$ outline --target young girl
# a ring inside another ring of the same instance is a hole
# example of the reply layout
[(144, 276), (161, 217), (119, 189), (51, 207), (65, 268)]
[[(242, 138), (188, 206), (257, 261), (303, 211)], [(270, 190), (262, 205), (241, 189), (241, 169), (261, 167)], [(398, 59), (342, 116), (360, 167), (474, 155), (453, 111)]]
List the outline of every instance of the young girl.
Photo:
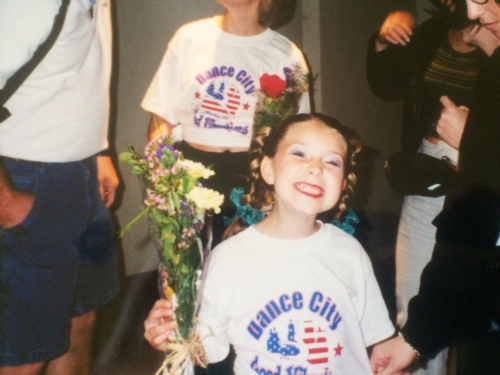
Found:
[[(352, 172), (355, 147), (349, 142), (347, 129), (328, 116), (302, 114), (289, 117), (271, 132), (252, 143), (251, 155), (256, 155), (253, 165), (256, 172), (249, 200), (254, 207), (260, 207), (264, 191), (270, 191), (274, 200), (274, 208), (264, 220), (221, 243), (212, 253), (203, 286), (197, 328), (208, 362), (215, 362), (225, 358), (232, 343), (236, 351), (235, 374), (306, 374), (310, 375), (345, 374), (359, 375), (371, 373), (366, 348), (392, 335), (394, 331), (367, 255), (355, 239), (336, 227), (316, 220), (318, 214), (336, 207), (342, 212), (356, 178)], [(157, 301), (145, 324), (145, 338), (156, 348), (164, 350), (169, 333), (175, 328), (170, 301)]]

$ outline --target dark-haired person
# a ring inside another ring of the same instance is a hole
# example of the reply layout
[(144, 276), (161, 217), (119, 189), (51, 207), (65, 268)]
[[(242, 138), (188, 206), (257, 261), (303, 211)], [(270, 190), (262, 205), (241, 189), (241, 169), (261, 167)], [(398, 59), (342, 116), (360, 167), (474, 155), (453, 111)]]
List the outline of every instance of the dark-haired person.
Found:
[[(370, 40), (367, 62), (368, 80), (373, 93), (383, 100), (404, 100), (402, 126), (402, 149), (409, 154), (419, 152), (438, 158), (447, 157), (456, 164), (458, 160), (457, 144), (441, 139), (437, 125), (443, 106), (440, 99), (444, 94), (455, 101), (466, 117), (466, 107), (470, 107), (475, 83), (480, 69), (486, 58), (482, 51), (464, 42), (461, 31), (469, 22), (462, 8), (451, 1), (434, 0), (433, 17), (414, 29), (414, 19), (409, 13), (400, 11), (392, 13), (385, 20), (381, 28)], [(444, 196), (434, 197), (415, 195), (405, 195), (398, 231), (396, 250), (396, 294), (398, 314), (396, 323), (402, 327), (406, 321), (409, 301), (418, 291), (422, 271), (431, 258), (435, 242), (436, 229), (431, 222), (443, 207)], [(443, 375), (446, 371), (446, 350), (428, 362), (426, 368), (415, 371), (414, 374)]]
[(491, 0), (467, 0), (468, 16), (472, 19), (478, 19), (481, 24), (470, 29), (465, 37), (467, 41), (481, 48), (490, 57), (478, 79), (469, 113), (465, 118), (457, 105), (448, 99), (444, 99), (444, 108), (438, 124), (443, 138), (451, 140), (458, 137), (460, 157), (458, 168), (460, 184), (447, 194), (443, 210), (434, 221), (437, 228), (436, 243), (432, 258), (422, 274), (419, 292), (410, 302), (407, 322), (401, 330), (402, 336), (386, 342), (375, 348), (372, 355), (372, 369), (379, 374), (389, 374), (408, 365), (419, 354), (424, 357), (429, 357), (453, 342), (457, 343), (457, 375), (468, 375), (472, 374), (491, 375), (500, 373), (500, 250), (499, 246), (500, 220), (500, 129), (500, 15), (500, 2)]

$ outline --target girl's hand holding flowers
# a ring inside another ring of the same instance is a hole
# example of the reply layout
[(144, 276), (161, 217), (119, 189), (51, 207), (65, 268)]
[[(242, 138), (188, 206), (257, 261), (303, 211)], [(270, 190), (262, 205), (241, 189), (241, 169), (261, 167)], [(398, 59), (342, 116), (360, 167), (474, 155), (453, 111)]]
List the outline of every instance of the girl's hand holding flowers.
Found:
[(169, 342), (169, 335), (176, 330), (177, 326), (174, 316), (173, 305), (171, 301), (163, 299), (157, 300), (144, 323), (144, 328), (145, 330), (144, 337), (152, 347), (158, 350), (165, 351)]
[(202, 263), (203, 256), (198, 237), (199, 231), (203, 224), (202, 220), (205, 210), (213, 210), (218, 213), (224, 197), (211, 189), (204, 188), (199, 180), (208, 178), (215, 173), (201, 164), (185, 159), (182, 154), (174, 148), (173, 138), (167, 135), (159, 135), (148, 143), (145, 148), (144, 157), (130, 147), (128, 151), (120, 154), (120, 161), (130, 163), (133, 173), (142, 176), (146, 191), (145, 210), (122, 229), (122, 235), (141, 217), (148, 214), (155, 234), (158, 238), (160, 259), (159, 272), (159, 286), (163, 300), (157, 301), (144, 324), (145, 332), (144, 336), (153, 348), (168, 352), (165, 360), (158, 372), (173, 374), (194, 374), (193, 363), (203, 363), (204, 352), (194, 329), (196, 304), (196, 283)]

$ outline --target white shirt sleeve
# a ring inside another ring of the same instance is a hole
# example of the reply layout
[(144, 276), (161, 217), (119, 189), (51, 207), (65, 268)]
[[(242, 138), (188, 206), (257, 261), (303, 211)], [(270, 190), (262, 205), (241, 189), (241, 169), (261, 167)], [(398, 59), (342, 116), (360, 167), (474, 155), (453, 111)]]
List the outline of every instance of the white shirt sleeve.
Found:
[(167, 50), (141, 104), (142, 108), (145, 110), (158, 115), (173, 125), (178, 125), (179, 121), (175, 114), (176, 102), (181, 95), (182, 87), (182, 63), (178, 53), (178, 46), (182, 45), (178, 31), (169, 43)]
[(221, 361), (226, 358), (229, 352), (229, 339), (227, 335), (228, 319), (227, 310), (230, 306), (224, 286), (228, 284), (224, 280), (224, 258), (216, 249), (211, 254), (205, 277), (201, 291), (201, 297), (197, 328), (199, 336), (205, 350), (206, 357), (209, 363), (213, 363)]
[(369, 256), (362, 250), (362, 261), (364, 284), (364, 298), (362, 298), (363, 304), (361, 305), (362, 311), (360, 312), (361, 316), (360, 325), (366, 346), (368, 347), (389, 337), (394, 333), (394, 327), (390, 321), (386, 305), (381, 294), (379, 286), (375, 277)]

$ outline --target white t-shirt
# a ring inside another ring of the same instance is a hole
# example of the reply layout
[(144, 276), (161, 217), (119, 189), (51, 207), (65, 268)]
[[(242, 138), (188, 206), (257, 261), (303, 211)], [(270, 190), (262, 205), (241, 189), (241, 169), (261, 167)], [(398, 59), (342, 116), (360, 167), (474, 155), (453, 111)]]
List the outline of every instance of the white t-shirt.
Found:
[[(93, 18), (90, 11), (94, 0), (71, 0), (61, 33), (52, 48), (32, 73), (4, 106), (13, 114), (0, 125), (0, 155), (27, 160), (50, 162), (64, 162), (81, 160), (106, 148), (109, 112), (109, 84), (111, 68), (111, 28), (109, 0), (97, 0), (93, 8)], [(39, 45), (45, 41), (51, 30), (60, 6), (61, 0), (1, 0), (0, 5), (0, 88), (25, 63), (29, 60)]]
[[(230, 147), (249, 147), (251, 138), (254, 112), (257, 100), (255, 91), (260, 88), (259, 78), (264, 74), (277, 75), (285, 81), (284, 68), (292, 68), (294, 64), (299, 64), (305, 75), (307, 67), (302, 53), (290, 40), (270, 29), (256, 36), (245, 37), (233, 35), (220, 30), (215, 17), (187, 24), (180, 28), (170, 42), (160, 66), (141, 104), (143, 109), (158, 115), (174, 125), (182, 124), (182, 138), (188, 142), (211, 146)], [(298, 113), (309, 113), (310, 109), (308, 92), (301, 96)]]
[(295, 240), (276, 239), (261, 234), (253, 226), (225, 241), (215, 248), (210, 260), (201, 295), (198, 330), (209, 362), (221, 361), (228, 353), (230, 343), (236, 350), (235, 374), (240, 375), (260, 374), (355, 375), (372, 374), (365, 348), (394, 334), (394, 328), (390, 320), (368, 257), (362, 247), (354, 238), (330, 224), (322, 224), (321, 229), (307, 238)]

